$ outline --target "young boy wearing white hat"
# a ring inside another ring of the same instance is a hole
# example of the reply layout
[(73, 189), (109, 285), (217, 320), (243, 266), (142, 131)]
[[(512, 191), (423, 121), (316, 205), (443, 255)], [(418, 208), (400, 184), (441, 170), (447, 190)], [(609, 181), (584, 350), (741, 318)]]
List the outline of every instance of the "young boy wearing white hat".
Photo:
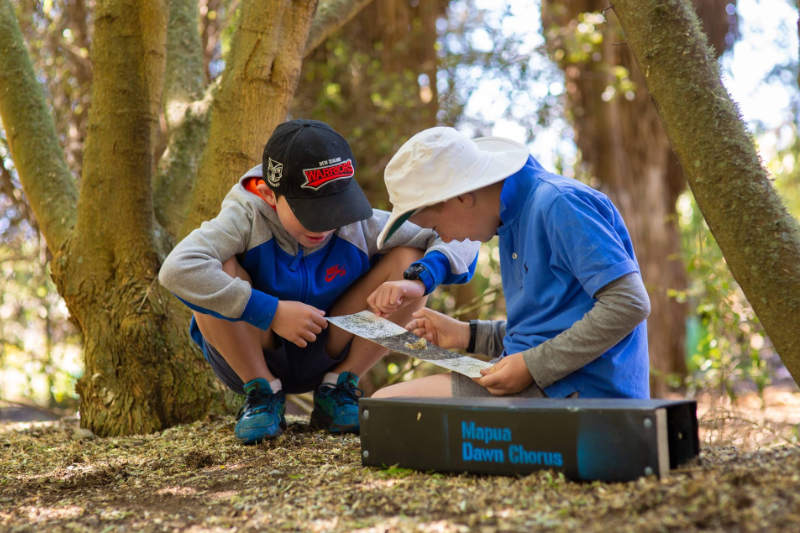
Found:
[(392, 240), (393, 233), (406, 219), (437, 232), (445, 242), (467, 239), (485, 241), (499, 235), (500, 266), (507, 311), (507, 321), (459, 321), (429, 309), (416, 310), (406, 328), (440, 346), (496, 356), (498, 362), (473, 381), (458, 374), (439, 374), (397, 384), (377, 391), (373, 397), (514, 395), (560, 397), (649, 397), (649, 369), (646, 322), (650, 307), (628, 231), (617, 209), (605, 195), (577, 181), (547, 172), (528, 152), (526, 146), (504, 138), (486, 137), (472, 140), (452, 128), (438, 127), (421, 131), (406, 142), (390, 160), (384, 175), (393, 211), (378, 240), (378, 247)]

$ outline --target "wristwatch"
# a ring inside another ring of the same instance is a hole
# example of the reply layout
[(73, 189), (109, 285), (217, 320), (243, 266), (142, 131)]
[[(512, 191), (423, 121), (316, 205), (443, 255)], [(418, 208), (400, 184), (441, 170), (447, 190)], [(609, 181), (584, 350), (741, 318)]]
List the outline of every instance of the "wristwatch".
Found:
[(469, 320), (469, 339), (468, 346), (466, 350), (469, 353), (475, 353), (475, 348), (477, 333), (478, 320)]
[(420, 280), (422, 272), (425, 271), (425, 267), (419, 263), (414, 263), (407, 268), (403, 273), (403, 279), (410, 280)]
[(420, 277), (425, 270), (425, 267), (420, 263), (414, 263), (403, 272), (403, 279), (409, 279), (413, 280), (422, 281)]

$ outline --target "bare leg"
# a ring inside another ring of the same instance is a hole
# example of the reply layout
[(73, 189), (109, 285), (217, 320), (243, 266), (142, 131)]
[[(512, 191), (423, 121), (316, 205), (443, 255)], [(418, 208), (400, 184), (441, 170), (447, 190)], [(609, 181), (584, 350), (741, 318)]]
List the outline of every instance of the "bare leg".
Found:
[[(264, 331), (244, 321), (228, 321), (204, 313), (194, 312), (194, 316), (200, 330), (206, 340), (218, 350), (228, 364), (244, 383), (259, 377), (264, 378), (270, 381), (275, 379), (268, 369), (264, 358), (263, 349), (273, 346), (271, 330)], [(251, 282), (251, 278), (234, 257), (223, 263), (223, 270), (230, 275)]]
[[(336, 316), (355, 313), (366, 309), (366, 299), (382, 282), (402, 279), (402, 273), (413, 262), (421, 258), (423, 254), (422, 250), (408, 247), (399, 247), (391, 250), (382, 258), (378, 264), (360, 279), (337, 301), (328, 314), (330, 316)], [(389, 350), (344, 331), (339, 328), (331, 327), (327, 347), (328, 353), (335, 356), (340, 353), (351, 339), (353, 339), (347, 358), (332, 370), (337, 373), (348, 371), (360, 376), (364, 375), (379, 359), (388, 354)], [(411, 319), (411, 314), (425, 305), (428, 297), (424, 296), (398, 310), (386, 318), (403, 326)]]
[(451, 373), (442, 373), (399, 383), (380, 389), (373, 394), (371, 398), (410, 397), (452, 397)]

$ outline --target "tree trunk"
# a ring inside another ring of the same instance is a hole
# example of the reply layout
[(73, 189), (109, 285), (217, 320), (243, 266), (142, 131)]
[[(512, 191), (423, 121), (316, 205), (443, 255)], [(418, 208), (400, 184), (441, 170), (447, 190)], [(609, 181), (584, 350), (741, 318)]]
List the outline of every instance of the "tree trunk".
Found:
[(155, 251), (151, 187), (165, 57), (166, 7), (162, 2), (109, 2), (98, 5), (91, 58), (95, 72), (76, 226), (65, 247), (54, 255), (53, 278), (83, 334), (85, 372), (77, 387), (81, 400), (81, 423), (99, 435), (149, 432), (182, 421), (195, 419), (207, 410), (211, 382), (195, 354), (175, 344), (178, 321), (187, 315), (171, 312), (168, 296), (155, 282), (160, 260)]
[[(415, 2), (408, 0), (383, 0), (369, 5), (334, 35), (327, 46), (319, 47), (305, 59), (301, 81), (291, 105), (292, 116), (314, 117), (329, 123), (347, 138), (356, 157), (359, 183), (374, 206), (384, 208), (389, 205), (383, 178), (384, 167), (402, 141), (418, 131), (435, 125), (439, 102), (435, 90), (438, 65), (436, 20), (445, 13), (446, 4), (440, 1)], [(424, 89), (418, 81), (422, 74), (430, 81)], [(332, 98), (327, 91), (333, 86), (338, 92)], [(431, 91), (422, 98), (422, 94), (429, 86)]]
[[(148, 432), (203, 416), (214, 396), (215, 380), (187, 336), (188, 312), (185, 306), (160, 288), (156, 277), (162, 255), (169, 247), (169, 234), (155, 222), (157, 218), (178, 227), (182, 217), (155, 216), (152, 194), (161, 143), (159, 122), (163, 90), (167, 101), (190, 107), (198, 94), (196, 64), (170, 63), (175, 72), (188, 65), (181, 75), (165, 78), (167, 11), (164, 1), (109, 0), (96, 4), (94, 36), (91, 54), (93, 73), (91, 106), (79, 196), (69, 171), (41, 88), (37, 82), (12, 8), (7, 0), (0, 0), (0, 113), (15, 166), (53, 258), (53, 277), (84, 337), (85, 374), (77, 386), (81, 397), (81, 423), (101, 436)], [(201, 212), (215, 212), (231, 180), (258, 159), (266, 136), (282, 118), (294, 88), (315, 2), (262, 2), (246, 3), (223, 82), (213, 98), (207, 91), (203, 100), (216, 102), (210, 132), (205, 151), (204, 187), (212, 189), (199, 203)], [(179, 37), (181, 26), (196, 24), (192, 2), (173, 0), (174, 35)], [(177, 196), (190, 192), (196, 158), (187, 157), (183, 172), (172, 171), (177, 181), (168, 188)], [(187, 121), (179, 113), (176, 120), (168, 120), (167, 134), (172, 138), (188, 128), (207, 129), (201, 121)], [(198, 148), (186, 137), (169, 145), (176, 150)], [(172, 40), (169, 53), (184, 54), (183, 43)], [(181, 203), (176, 199), (157, 204), (166, 211)]]
[(203, 99), (205, 87), (205, 58), (197, 22), (200, 17), (196, 0), (170, 0), (166, 50), (166, 68), (163, 109), (167, 147), (158, 164), (159, 169), (154, 181), (153, 194), (155, 212), (158, 220), (171, 236), (179, 234), (183, 222), (186, 218), (190, 199), (189, 189), (190, 177), (196, 176), (200, 157), (206, 145), (209, 120), (208, 113), (209, 101)]
[[(651, 390), (654, 397), (663, 396), (667, 391), (666, 378), (671, 375), (685, 376), (687, 369), (684, 343), (687, 306), (670, 296), (671, 290), (685, 290), (687, 285), (685, 268), (680, 258), (680, 241), (676, 218), (675, 203), (686, 182), (672, 152), (656, 111), (645, 88), (644, 80), (626, 49), (620, 46), (620, 29), (613, 17), (595, 29), (599, 41), (577, 39), (579, 48), (593, 42), (591, 49), (577, 48), (573, 40), (588, 33), (578, 25), (580, 15), (600, 12), (609, 4), (604, 0), (586, 0), (566, 3), (550, 0), (543, 3), (542, 15), (549, 51), (564, 71), (568, 112), (575, 128), (575, 139), (589, 174), (617, 205), (629, 228), (653, 309), (648, 320), (648, 339), (651, 363)], [(726, 17), (720, 25), (719, 14), (725, 15), (725, 2), (716, 1), (706, 8), (710, 27), (722, 51), (727, 30)]]
[(800, 314), (800, 228), (781, 202), (761, 164), (753, 142), (720, 79), (716, 62), (690, 5), (681, 0), (615, 0), (614, 8), (625, 34), (627, 46), (635, 57), (699, 206), (735, 278), (739, 283), (785, 365), (796, 381), (800, 378), (800, 336), (797, 332), (797, 318)]

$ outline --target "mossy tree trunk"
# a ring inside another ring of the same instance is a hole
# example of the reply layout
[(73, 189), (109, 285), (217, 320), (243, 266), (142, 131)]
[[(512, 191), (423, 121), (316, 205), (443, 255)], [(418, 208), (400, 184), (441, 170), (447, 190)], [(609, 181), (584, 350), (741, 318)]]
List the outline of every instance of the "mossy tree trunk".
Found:
[[(542, 3), (542, 21), (549, 52), (564, 72), (568, 115), (574, 127), (576, 141), (585, 170), (612, 199), (619, 208), (629, 227), (653, 309), (648, 320), (648, 338), (652, 372), (651, 391), (657, 398), (667, 392), (666, 377), (670, 375), (686, 376), (685, 333), (686, 305), (670, 296), (672, 290), (685, 290), (687, 283), (685, 267), (680, 258), (680, 237), (676, 219), (676, 199), (685, 187), (685, 180), (641, 75), (627, 49), (619, 44), (622, 40), (621, 31), (615, 17), (604, 17), (600, 15), (608, 5), (607, 0), (584, 0), (569, 2), (547, 0)], [(705, 26), (720, 53), (724, 48), (725, 36), (728, 31), (727, 0), (702, 1)]]
[[(214, 397), (214, 381), (198, 351), (192, 348), (187, 333), (187, 313), (183, 305), (159, 287), (156, 276), (161, 260), (186, 221), (214, 212), (233, 179), (260, 159), (260, 149), (272, 128), (283, 118), (296, 82), (316, 1), (286, 2), (261, 0), (245, 3), (218, 90), (202, 86), (202, 50), (197, 50), (197, 4), (188, 0), (112, 0), (97, 2), (91, 56), (93, 69), (91, 109), (79, 189), (66, 164), (45, 98), (38, 82), (9, 0), (0, 0), (0, 114), (17, 172), (53, 258), (53, 277), (84, 337), (85, 374), (79, 383), (81, 423), (101, 436), (149, 432), (203, 416)], [(336, 0), (341, 9), (322, 35), (336, 30), (338, 19), (365, 2)], [(193, 189), (200, 160), (207, 165)], [(163, 106), (167, 129), (158, 128)], [(154, 202), (154, 190), (168, 197)], [(183, 198), (194, 190), (194, 203)], [(165, 212), (180, 205), (177, 215)], [(158, 160), (166, 145), (168, 157)]]
[(691, 5), (683, 0), (615, 0), (614, 8), (625, 34), (626, 44), (635, 57), (693, 193), (734, 277), (740, 285), (795, 382), (800, 382), (800, 335), (796, 326), (800, 313), (800, 225), (787, 211), (760, 162), (754, 143), (721, 81), (714, 57)]

